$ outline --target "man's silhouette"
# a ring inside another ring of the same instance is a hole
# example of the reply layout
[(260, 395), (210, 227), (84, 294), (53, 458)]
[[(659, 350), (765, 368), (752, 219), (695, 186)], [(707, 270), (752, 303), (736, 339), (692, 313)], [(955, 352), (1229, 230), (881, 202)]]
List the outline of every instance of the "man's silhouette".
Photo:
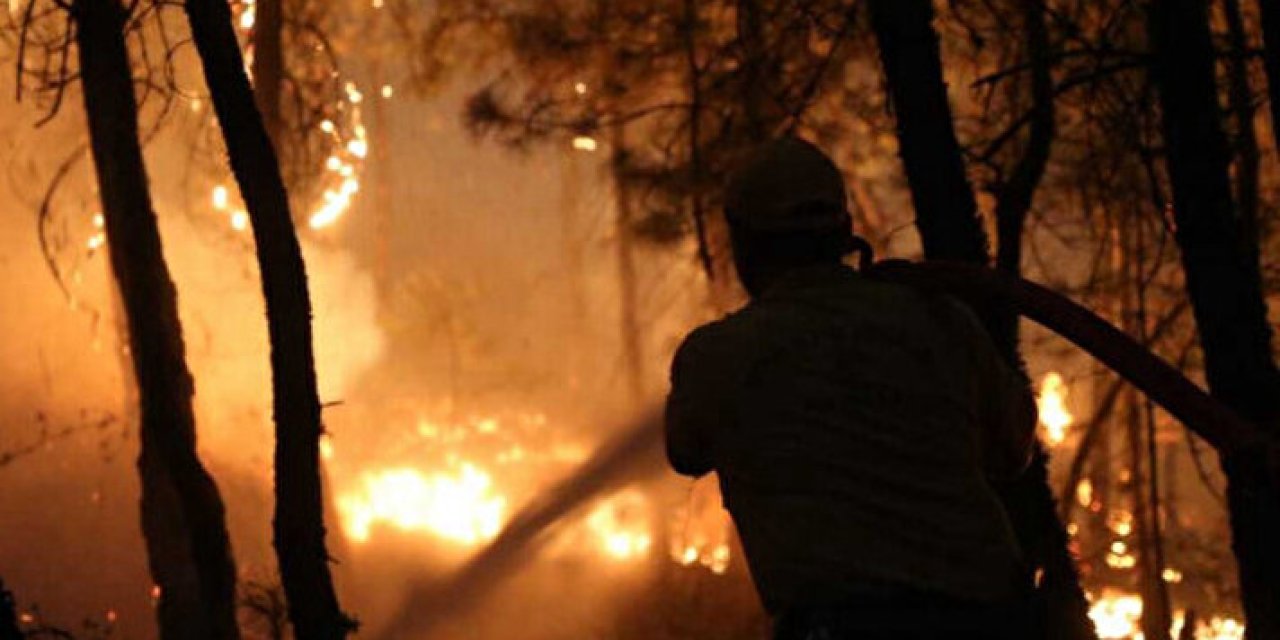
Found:
[(751, 299), (744, 309), (691, 332), (675, 356), (666, 418), (668, 459), (677, 472), (696, 477), (716, 470), (762, 602), (777, 621), (779, 638), (1016, 638), (1024, 576), (1017, 542), (989, 481), (1017, 473), (1027, 462), (1036, 422), (1034, 401), (1022, 376), (1004, 364), (970, 310), (951, 299), (869, 279), (841, 262), (860, 244), (851, 232), (842, 176), (833, 163), (811, 144), (790, 137), (770, 144), (729, 183), (725, 206), (738, 274)]

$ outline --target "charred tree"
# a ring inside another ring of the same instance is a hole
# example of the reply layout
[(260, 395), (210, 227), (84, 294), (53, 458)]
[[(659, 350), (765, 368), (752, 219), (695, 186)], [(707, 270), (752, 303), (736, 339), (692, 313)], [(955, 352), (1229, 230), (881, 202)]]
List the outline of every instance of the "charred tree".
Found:
[(255, 240), (266, 308), (271, 354), (274, 420), (276, 425), (274, 542), (291, 621), (299, 638), (344, 638), (356, 624), (341, 611), (333, 585), (325, 543), (324, 506), (319, 454), (322, 426), (314, 363), (310, 303), (304, 261), (292, 221), (286, 188), (269, 134), (257, 109), (233, 28), (229, 6), (222, 0), (190, 0), (184, 5), (229, 156), (231, 167), (248, 210)]
[[(1271, 336), (1256, 250), (1241, 239), (1229, 172), (1231, 157), (1221, 122), (1207, 4), (1201, 0), (1157, 0), (1148, 4), (1148, 27), (1152, 50), (1152, 73), (1160, 99), (1167, 168), (1173, 194), (1175, 232), (1204, 357), (1206, 378), (1213, 395), (1275, 436), (1280, 430), (1275, 399), (1280, 393), (1280, 375), (1272, 355)], [(1280, 508), (1280, 490), (1269, 476), (1264, 450), (1257, 448), (1221, 451), (1222, 464), (1227, 475), (1234, 549), (1239, 567), (1243, 603), (1251, 638), (1280, 638)]]
[(142, 490), (142, 527), (151, 575), (161, 594), (157, 611), (161, 637), (178, 640), (239, 638), (235, 615), (236, 576), (220, 494), (197, 456), (195, 422), (192, 407), (193, 382), (187, 366), (174, 286), (164, 259), (138, 135), (138, 115), (125, 40), (126, 9), (118, 0), (76, 0), (72, 5), (85, 107), (112, 268), (128, 323), (129, 344), (139, 397), (141, 450), (138, 461)]
[[(988, 264), (988, 239), (981, 225), (954, 127), (943, 74), (938, 37), (931, 24), (934, 16), (931, 0), (874, 0), (870, 3), (872, 26), (877, 40), (896, 123), (900, 150), (926, 259)], [(1067, 536), (1058, 516), (1047, 472), (1047, 454), (1038, 445), (1027, 473), (998, 488), (1030, 566), (1040, 577), (1038, 588), (1038, 633), (1044, 637), (1078, 639), (1095, 637), (1075, 563), (1067, 547)], [(1015, 274), (1019, 267), (1022, 228), (1034, 194), (1047, 164), (1053, 133), (1052, 81), (1049, 72), (1043, 2), (1028, 2), (1024, 14), (1032, 71), (1034, 109), (1026, 151), (1009, 181), (999, 189), (1000, 265)], [(1011, 363), (1018, 364), (1016, 318), (1012, 311), (995, 306), (978, 310), (1001, 351)]]

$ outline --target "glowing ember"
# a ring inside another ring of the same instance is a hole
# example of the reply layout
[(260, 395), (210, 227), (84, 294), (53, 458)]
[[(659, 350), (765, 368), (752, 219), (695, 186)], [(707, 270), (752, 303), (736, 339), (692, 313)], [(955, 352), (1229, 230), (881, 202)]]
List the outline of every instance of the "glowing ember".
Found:
[(1090, 479), (1086, 478), (1080, 481), (1076, 488), (1076, 494), (1077, 502), (1083, 507), (1090, 507), (1093, 502), (1093, 487)]
[(491, 476), (474, 465), (463, 462), (451, 473), (426, 474), (411, 468), (386, 469), (363, 476), (362, 490), (340, 496), (337, 503), (343, 516), (343, 528), (354, 541), (363, 542), (369, 540), (374, 525), (386, 524), (403, 531), (424, 531), (444, 539), (470, 546), (491, 539), (501, 530), (507, 505), (505, 497), (493, 494)]
[[(1094, 623), (1100, 640), (1141, 640), (1144, 636), (1141, 630), (1141, 621), (1143, 602), (1140, 596), (1106, 588), (1098, 598), (1088, 593), (1091, 604), (1088, 616)], [(1197, 640), (1242, 640), (1244, 636), (1244, 625), (1231, 617), (1215, 616), (1206, 621), (1199, 621), (1192, 636)], [(1170, 636), (1179, 638), (1186, 619), (1186, 612), (1181, 610), (1173, 612)]]
[(237, 231), (243, 231), (248, 227), (249, 217), (247, 211), (240, 210), (231, 214), (230, 219), (230, 224), (233, 229)]
[(599, 541), (601, 551), (608, 557), (619, 560), (628, 560), (644, 557), (648, 552), (652, 544), (652, 537), (649, 531), (648, 505), (643, 495), (637, 492), (627, 492), (605, 502), (587, 517), (586, 526)]
[(673, 522), (670, 538), (669, 557), (674, 561), (685, 566), (699, 565), (717, 574), (727, 572), (731, 558), (729, 543), (732, 532), (732, 524), (727, 512), (723, 509), (717, 481), (712, 475), (699, 480), (693, 484), (687, 503), (680, 511)]
[(1092, 602), (1088, 615), (1095, 625), (1099, 638), (1103, 640), (1132, 638), (1139, 631), (1143, 602), (1139, 596), (1104, 589), (1102, 596)]
[(1050, 372), (1043, 378), (1038, 399), (1039, 419), (1044, 429), (1046, 442), (1051, 446), (1059, 444), (1065, 440), (1067, 429), (1073, 422), (1074, 418), (1065, 405), (1068, 389), (1061, 375), (1056, 372)]
[(239, 23), (240, 28), (244, 30), (251, 30), (255, 24), (256, 10), (252, 4), (248, 4), (247, 8), (241, 13)]

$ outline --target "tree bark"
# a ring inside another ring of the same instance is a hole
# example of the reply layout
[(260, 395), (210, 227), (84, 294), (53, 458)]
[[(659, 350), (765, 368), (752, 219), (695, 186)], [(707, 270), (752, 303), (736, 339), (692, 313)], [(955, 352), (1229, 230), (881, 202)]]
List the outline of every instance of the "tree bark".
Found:
[(1255, 112), (1249, 77), (1248, 44), (1243, 17), (1239, 0), (1223, 0), (1231, 48), (1228, 69), (1229, 107), (1236, 124), (1236, 136), (1234, 147), (1236, 154), (1236, 199), (1238, 206), (1238, 226), (1241, 246), (1244, 250), (1253, 254), (1248, 258), (1256, 263), (1259, 247), (1258, 226), (1260, 151), (1254, 121)]
[(755, 145), (761, 144), (767, 140), (770, 132), (767, 123), (766, 108), (768, 79), (763, 65), (769, 57), (765, 51), (763, 17), (759, 0), (736, 0), (736, 27), (738, 43), (741, 52), (741, 96), (745, 118), (743, 131), (748, 141)]
[(872, 26), (879, 46), (892, 109), (895, 114), (900, 155), (904, 164), (925, 256), (930, 259), (951, 260), (982, 264), (988, 263), (988, 243), (977, 214), (975, 199), (966, 175), (960, 148), (955, 134), (941, 62), (938, 37), (932, 26), (934, 14), (931, 0), (870, 0)]
[(12, 593), (6, 589), (3, 580), (0, 580), (0, 640), (22, 640), (25, 636), (19, 628), (16, 610), (16, 603)]
[[(996, 264), (998, 268), (1013, 275), (1020, 275), (1022, 251), (1021, 243), (1026, 219), (1033, 202), (1034, 195), (1044, 175), (1055, 134), (1054, 88), (1049, 59), (1049, 39), (1046, 25), (1044, 0), (1024, 0), (1022, 18), (1026, 48), (1030, 63), (1032, 108), (1025, 150), (1015, 165), (1010, 177), (998, 187), (995, 213), (997, 233)], [(1005, 343), (1007, 355), (1014, 355), (1018, 341), (1018, 315), (1011, 310), (1001, 310), (997, 332), (997, 340)]]
[[(1153, 51), (1152, 74), (1159, 93), (1177, 240), (1205, 360), (1206, 378), (1213, 395), (1274, 435), (1280, 432), (1275, 399), (1280, 393), (1280, 375), (1272, 358), (1271, 335), (1255, 249), (1243, 245), (1238, 226), (1238, 211), (1232, 200), (1227, 140), (1221, 128), (1212, 43), (1206, 5), (1203, 0), (1155, 0), (1148, 5), (1148, 29)], [(1221, 459), (1228, 478), (1228, 501), (1231, 513), (1234, 551), (1238, 560), (1244, 609), (1251, 638), (1280, 638), (1280, 545), (1280, 493), (1258, 451), (1226, 451)]]
[(638, 407), (644, 398), (644, 361), (637, 307), (638, 303), (637, 280), (634, 255), (634, 216), (632, 202), (624, 180), (618, 175), (621, 163), (627, 152), (627, 145), (625, 125), (616, 124), (611, 127), (611, 145), (614, 155), (610, 168), (612, 176), (617, 217), (615, 224), (619, 294), (620, 338), (629, 394), (632, 405)]
[(142, 489), (142, 526), (152, 580), (161, 589), (157, 614), (162, 639), (238, 639), (235, 612), (236, 575), (225, 522), (224, 508), (216, 486), (198, 458), (192, 401), (193, 381), (187, 368), (175, 290), (164, 259), (138, 135), (138, 116), (124, 31), (127, 15), (119, 0), (76, 0), (72, 5), (91, 148), (98, 181), (110, 259), (128, 323), (129, 344), (139, 396), (141, 449), (138, 464)]
[(1277, 147), (1280, 147), (1280, 5), (1273, 0), (1258, 0), (1265, 46), (1263, 56), (1268, 82), (1268, 91), (1273, 134)]
[(225, 0), (189, 0), (185, 5), (195, 43), (229, 155), (231, 167), (248, 210), (254, 234), (266, 308), (271, 354), (274, 417), (276, 426), (274, 545), (295, 634), (300, 638), (344, 638), (356, 625), (340, 609), (333, 583), (325, 544), (324, 511), (318, 447), (322, 428), (314, 365), (310, 305), (304, 261), (292, 221), (288, 198), (275, 151), (257, 108), (232, 26), (230, 10)]
[(275, 146), (279, 149), (282, 124), (280, 105), (281, 90), (284, 68), (282, 39), (283, 25), (282, 0), (256, 0), (254, 25), (252, 34), (253, 54), (252, 68), (254, 97), (268, 135)]
[[(916, 219), (926, 258), (984, 265), (988, 262), (988, 241), (980, 221), (954, 128), (943, 73), (938, 37), (932, 28), (933, 10), (931, 0), (871, 0), (870, 10), (897, 126), (900, 153), (917, 214)], [(1095, 638), (1073, 558), (1067, 549), (1067, 537), (1058, 515), (1047, 473), (1047, 454), (1038, 445), (1028, 472), (998, 489), (1032, 570), (1039, 575), (1039, 634), (1045, 638)], [(1033, 57), (1033, 96), (1037, 102), (1026, 154), (1017, 167), (1012, 180), (1001, 191), (1000, 231), (1002, 265), (1017, 273), (1023, 222), (1047, 161), (1053, 130), (1052, 83), (1047, 64), (1047, 37), (1043, 21), (1043, 4), (1035, 2), (1024, 11), (1030, 53)], [(1016, 317), (1010, 308), (978, 304), (976, 310), (1009, 363), (1017, 365)]]

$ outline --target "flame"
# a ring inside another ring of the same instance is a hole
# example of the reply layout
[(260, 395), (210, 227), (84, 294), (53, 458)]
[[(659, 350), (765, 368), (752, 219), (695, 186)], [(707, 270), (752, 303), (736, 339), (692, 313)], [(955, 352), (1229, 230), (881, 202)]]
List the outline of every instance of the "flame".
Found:
[(227, 188), (223, 185), (217, 185), (212, 189), (211, 198), (213, 208), (220, 211), (227, 208), (229, 200), (229, 193)]
[(598, 541), (600, 549), (606, 556), (616, 560), (631, 560), (646, 557), (652, 545), (652, 536), (649, 529), (648, 504), (643, 494), (635, 491), (629, 491), (613, 497), (600, 505), (586, 518), (586, 527)]
[[(1143, 608), (1143, 600), (1139, 595), (1105, 588), (1099, 598), (1087, 593), (1091, 603), (1088, 615), (1094, 623), (1100, 640), (1141, 640), (1144, 636), (1141, 630), (1141, 620)], [(1234, 618), (1223, 616), (1213, 616), (1207, 621), (1201, 621), (1197, 624), (1193, 635), (1196, 640), (1242, 640), (1244, 636), (1244, 626)], [(1173, 611), (1170, 633), (1172, 637), (1180, 637), (1186, 618), (1185, 610)]]
[(339, 496), (338, 503), (346, 533), (357, 542), (369, 541), (374, 525), (386, 524), (403, 531), (424, 531), (441, 538), (466, 545), (472, 545), (492, 539), (500, 530), (506, 514), (507, 498), (494, 494), (492, 476), (474, 464), (462, 461), (453, 471), (427, 474), (413, 468), (395, 468), (369, 473), (363, 476), (361, 489)]
[(239, 20), (239, 27), (243, 30), (248, 31), (253, 29), (256, 21), (256, 8), (252, 2), (246, 1), (246, 7), (240, 15)]
[(1104, 590), (1101, 596), (1092, 602), (1088, 615), (1094, 623), (1099, 638), (1105, 640), (1133, 638), (1140, 628), (1140, 621), (1143, 608), (1143, 602), (1140, 596), (1111, 590)]
[(598, 147), (598, 143), (594, 138), (587, 136), (575, 136), (572, 141), (572, 147), (577, 150), (590, 152), (595, 151)]
[(668, 552), (671, 560), (685, 566), (699, 565), (717, 574), (722, 574), (727, 571), (731, 558), (729, 543), (731, 534), (731, 521), (727, 513), (722, 507), (718, 484), (714, 476), (708, 476), (695, 482), (692, 486), (687, 504), (678, 512), (673, 522)]
[(1056, 372), (1049, 372), (1042, 380), (1038, 401), (1039, 419), (1041, 424), (1044, 428), (1046, 441), (1051, 446), (1061, 444), (1065, 439), (1068, 427), (1073, 423), (1074, 418), (1065, 405), (1068, 389), (1061, 375)]

